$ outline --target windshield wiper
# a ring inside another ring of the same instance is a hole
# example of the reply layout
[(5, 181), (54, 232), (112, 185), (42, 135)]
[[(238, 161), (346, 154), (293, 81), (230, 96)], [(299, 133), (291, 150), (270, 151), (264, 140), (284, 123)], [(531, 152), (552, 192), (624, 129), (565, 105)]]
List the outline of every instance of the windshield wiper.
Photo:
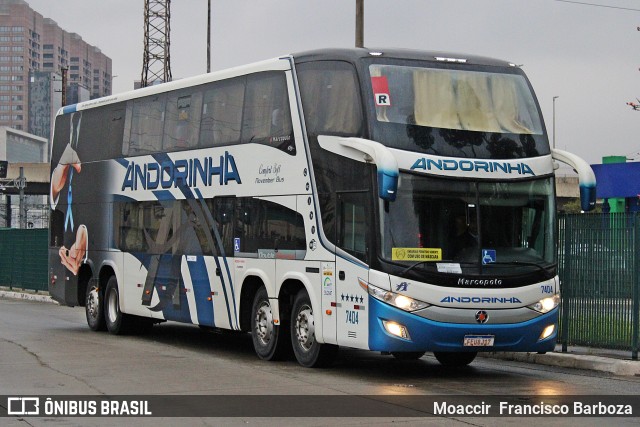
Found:
[(501, 262), (495, 262), (484, 264), (482, 267), (484, 268), (493, 265), (516, 266), (531, 266), (543, 271), (543, 272), (548, 273), (548, 270), (540, 265), (536, 263), (532, 262), (520, 261), (505, 261)]
[[(441, 263), (453, 263), (458, 264), (462, 266), (475, 266), (484, 268), (488, 267), (492, 265), (505, 266), (530, 266), (535, 267), (543, 272), (548, 273), (547, 269), (536, 263), (523, 261), (514, 261), (494, 262), (482, 265), (477, 262), (462, 262), (450, 260), (442, 260)], [(404, 269), (400, 274), (400, 276), (403, 276), (410, 271), (416, 267), (423, 264), (428, 263), (433, 263), (433, 261), (419, 261)]]

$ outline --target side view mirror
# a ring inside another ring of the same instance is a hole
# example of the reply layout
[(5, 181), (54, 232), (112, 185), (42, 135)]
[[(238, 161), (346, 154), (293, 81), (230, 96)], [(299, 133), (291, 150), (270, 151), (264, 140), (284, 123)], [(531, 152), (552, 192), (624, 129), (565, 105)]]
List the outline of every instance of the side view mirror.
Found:
[(581, 209), (586, 212), (594, 209), (596, 202), (596, 180), (595, 175), (590, 165), (581, 158), (571, 153), (562, 150), (552, 149), (552, 157), (553, 159), (571, 166), (578, 174), (581, 204)]

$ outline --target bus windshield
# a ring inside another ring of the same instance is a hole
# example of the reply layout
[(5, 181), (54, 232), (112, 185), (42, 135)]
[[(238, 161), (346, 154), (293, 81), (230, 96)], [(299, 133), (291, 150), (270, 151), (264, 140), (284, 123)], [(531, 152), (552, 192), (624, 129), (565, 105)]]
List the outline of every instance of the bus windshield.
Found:
[(516, 68), (503, 73), (489, 72), (481, 70), (442, 68), (428, 68), (405, 65), (389, 65), (376, 63), (369, 66), (375, 118), (374, 129), (375, 139), (391, 147), (440, 155), (474, 158), (517, 158), (539, 156), (549, 152), (537, 106), (526, 79)]
[(397, 198), (394, 202), (381, 206), (381, 252), (382, 258), (393, 263), (409, 266), (421, 260), (429, 260), (418, 267), (437, 272), (438, 263), (453, 263), (464, 268), (474, 268), (482, 266), (482, 271), (487, 272), (500, 266), (518, 270), (518, 266), (528, 269), (548, 266), (555, 261), (554, 195), (552, 177), (530, 181), (502, 182), (484, 182), (452, 180), (402, 173)]

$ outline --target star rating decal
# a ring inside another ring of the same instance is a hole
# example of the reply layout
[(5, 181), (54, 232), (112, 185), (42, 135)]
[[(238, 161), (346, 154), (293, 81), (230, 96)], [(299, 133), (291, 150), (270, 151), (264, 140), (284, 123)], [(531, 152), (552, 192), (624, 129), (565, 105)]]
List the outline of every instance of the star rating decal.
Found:
[(362, 296), (347, 294), (348, 295), (342, 294), (341, 295), (341, 301), (346, 302), (351, 302), (358, 303), (362, 304), (364, 302), (364, 298)]

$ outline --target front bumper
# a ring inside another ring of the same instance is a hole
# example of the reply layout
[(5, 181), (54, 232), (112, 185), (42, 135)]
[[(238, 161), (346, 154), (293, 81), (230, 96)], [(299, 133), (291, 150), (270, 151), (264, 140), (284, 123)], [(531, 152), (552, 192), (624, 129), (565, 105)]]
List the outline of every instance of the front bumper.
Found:
[[(472, 351), (488, 352), (497, 351), (532, 352), (541, 352), (552, 351), (555, 347), (558, 331), (557, 326), (551, 335), (543, 340), (538, 340), (544, 329), (550, 325), (557, 325), (559, 310), (558, 306), (550, 312), (520, 323), (486, 324), (450, 323), (433, 321), (401, 310), (380, 301), (370, 296), (369, 301), (369, 323), (370, 327), (369, 340), (369, 350), (382, 351), (404, 352), (415, 351), (430, 351), (449, 352)], [(494, 345), (489, 347), (466, 347), (462, 344), (466, 335), (489, 335), (494, 336)], [(405, 327), (409, 335), (406, 339), (390, 334), (383, 325), (383, 321), (394, 322)]]

